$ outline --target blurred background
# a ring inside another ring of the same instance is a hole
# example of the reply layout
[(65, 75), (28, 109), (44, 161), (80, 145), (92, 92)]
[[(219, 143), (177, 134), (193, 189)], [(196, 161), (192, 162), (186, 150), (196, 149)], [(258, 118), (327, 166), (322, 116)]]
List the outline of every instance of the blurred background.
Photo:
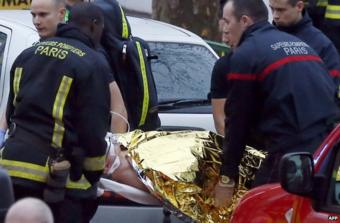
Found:
[[(219, 32), (218, 21), (221, 17), (220, 0), (118, 0), (123, 7), (127, 12), (128, 15), (151, 18), (157, 20), (169, 23), (189, 30), (195, 33), (205, 39), (219, 55), (223, 55), (227, 47), (225, 44), (221, 43), (221, 33)], [(267, 5), (268, 7), (268, 0), (264, 0)], [(268, 21), (272, 20), (271, 14)]]
[(205, 39), (220, 41), (220, 37), (218, 29), (218, 22), (219, 16), (218, 12), (219, 8), (219, 0), (119, 0), (120, 3), (127, 11), (131, 15), (147, 17), (180, 26), (193, 32)]

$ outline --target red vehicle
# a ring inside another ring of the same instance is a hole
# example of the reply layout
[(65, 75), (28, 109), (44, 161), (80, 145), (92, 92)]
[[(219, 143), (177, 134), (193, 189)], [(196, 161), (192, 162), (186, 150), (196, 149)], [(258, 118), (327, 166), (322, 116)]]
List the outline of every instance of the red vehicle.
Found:
[(230, 223), (323, 223), (340, 222), (340, 125), (338, 125), (328, 136), (320, 146), (313, 156), (308, 153), (291, 153), (284, 156), (280, 163), (280, 183), (264, 185), (250, 190), (240, 201), (231, 219)]

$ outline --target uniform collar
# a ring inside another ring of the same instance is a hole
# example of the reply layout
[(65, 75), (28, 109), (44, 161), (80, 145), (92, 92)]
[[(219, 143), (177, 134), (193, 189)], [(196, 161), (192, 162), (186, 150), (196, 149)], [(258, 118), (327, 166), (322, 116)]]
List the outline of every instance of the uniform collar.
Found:
[(76, 27), (72, 25), (68, 24), (59, 24), (57, 30), (56, 36), (58, 37), (75, 39), (82, 42), (83, 43), (89, 47), (94, 49), (95, 47), (94, 43), (93, 42), (90, 38), (90, 37), (83, 33)]
[(312, 21), (310, 17), (306, 11), (304, 10), (302, 15), (303, 15), (302, 19), (297, 23), (293, 25), (287, 27), (277, 26), (274, 21), (273, 24), (280, 30), (289, 33), (296, 33), (300, 31), (306, 27), (307, 26), (312, 26)]
[(257, 22), (247, 28), (244, 33), (243, 33), (239, 42), (239, 45), (241, 45), (243, 41), (253, 34), (253, 33), (257, 31), (265, 28), (272, 27), (272, 26), (267, 20), (264, 20)]

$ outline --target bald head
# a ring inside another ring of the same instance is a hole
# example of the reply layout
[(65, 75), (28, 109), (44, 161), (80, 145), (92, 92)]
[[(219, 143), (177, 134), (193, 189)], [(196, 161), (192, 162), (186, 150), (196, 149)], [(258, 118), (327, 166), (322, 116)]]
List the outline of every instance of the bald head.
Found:
[(60, 23), (64, 21), (65, 14), (66, 10), (66, 5), (65, 0), (32, 0), (31, 7), (31, 11), (33, 23), (37, 30), (39, 35), (43, 39), (47, 38), (52, 37), (56, 34), (57, 26)]
[(34, 198), (25, 198), (18, 201), (11, 206), (7, 214), (5, 219), (5, 223), (52, 223), (54, 222), (52, 213), (49, 207), (42, 201), (38, 199)]

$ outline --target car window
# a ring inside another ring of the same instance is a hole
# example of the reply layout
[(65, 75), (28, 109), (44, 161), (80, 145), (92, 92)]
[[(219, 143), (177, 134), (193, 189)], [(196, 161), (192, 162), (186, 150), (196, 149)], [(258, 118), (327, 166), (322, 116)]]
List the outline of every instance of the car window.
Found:
[(333, 211), (339, 213), (340, 211), (340, 149), (339, 142), (336, 147), (337, 147), (337, 151), (335, 160), (333, 164), (332, 172), (329, 186), (329, 190), (328, 194), (327, 205)]
[(211, 74), (216, 58), (214, 54), (206, 47), (198, 45), (183, 43), (148, 42), (149, 44), (152, 56), (157, 56), (157, 59), (152, 59), (152, 68), (158, 93), (158, 97), (160, 102), (168, 100), (179, 99), (206, 99), (210, 89), (210, 84)]
[[(0, 33), (0, 70), (1, 72), (2, 70), (2, 68), (4, 56), (5, 48), (6, 47), (7, 35), (5, 33), (1, 32)], [(2, 72), (1, 73), (2, 76)]]

